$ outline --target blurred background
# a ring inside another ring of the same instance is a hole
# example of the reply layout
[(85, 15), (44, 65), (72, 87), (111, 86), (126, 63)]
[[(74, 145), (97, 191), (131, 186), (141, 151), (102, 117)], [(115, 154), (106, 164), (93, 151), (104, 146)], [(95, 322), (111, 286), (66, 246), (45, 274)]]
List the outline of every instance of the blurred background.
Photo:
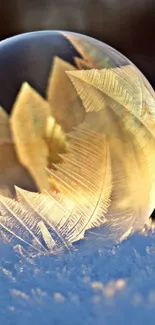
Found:
[(149, 80), (155, 89), (155, 86), (155, 17), (155, 0), (13, 0), (7, 1), (1, 0), (0, 7), (0, 39), (4, 39), (10, 36), (29, 31), (50, 29), (63, 30), (68, 30), (76, 32), (83, 33), (96, 38), (109, 44), (124, 54), (137, 65)]

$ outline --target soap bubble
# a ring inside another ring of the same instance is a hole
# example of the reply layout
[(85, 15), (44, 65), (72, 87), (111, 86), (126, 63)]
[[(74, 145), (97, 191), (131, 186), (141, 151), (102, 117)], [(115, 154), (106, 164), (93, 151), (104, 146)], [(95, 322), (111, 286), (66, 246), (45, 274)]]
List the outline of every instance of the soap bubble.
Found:
[(139, 70), (125, 57), (109, 46), (87, 36), (68, 32), (55, 31), (57, 32), (44, 31), (24, 34), (0, 42), (0, 161), (0, 228), (2, 240), (13, 241), (14, 245), (23, 250), (27, 247), (37, 253), (54, 253), (64, 248), (69, 249), (72, 244), (86, 237), (93, 239), (98, 238), (104, 243), (119, 243), (130, 234), (144, 227), (154, 209), (155, 195), (155, 98), (153, 89)]

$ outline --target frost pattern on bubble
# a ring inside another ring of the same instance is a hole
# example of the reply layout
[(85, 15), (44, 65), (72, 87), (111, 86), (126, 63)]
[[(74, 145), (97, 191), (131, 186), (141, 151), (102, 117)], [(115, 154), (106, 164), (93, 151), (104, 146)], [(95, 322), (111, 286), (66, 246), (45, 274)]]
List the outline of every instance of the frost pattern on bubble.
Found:
[[(0, 142), (4, 147), (9, 145), (8, 158), (15, 159), (15, 155), (21, 170), (21, 186), (17, 186), (15, 179), (3, 185), (0, 190), (0, 226), (2, 239), (11, 242), (24, 248), (29, 246), (29, 251), (38, 254), (58, 253), (64, 249), (70, 250), (73, 243), (82, 239), (87, 238), (87, 234), (101, 239), (104, 245), (109, 240), (113, 243), (118, 243), (134, 232), (141, 229), (147, 222), (154, 208), (155, 196), (155, 108), (154, 92), (138, 69), (122, 56), (108, 46), (90, 38), (76, 34), (56, 32), (69, 42), (70, 46), (75, 48), (79, 55), (71, 57), (73, 64), (55, 55), (52, 60), (49, 76), (47, 81), (46, 98), (42, 97), (34, 87), (24, 80), (14, 102), (10, 116), (1, 107), (0, 116)], [(25, 179), (25, 170), (37, 186), (38, 192), (32, 191)], [(15, 191), (12, 195), (12, 186)]]

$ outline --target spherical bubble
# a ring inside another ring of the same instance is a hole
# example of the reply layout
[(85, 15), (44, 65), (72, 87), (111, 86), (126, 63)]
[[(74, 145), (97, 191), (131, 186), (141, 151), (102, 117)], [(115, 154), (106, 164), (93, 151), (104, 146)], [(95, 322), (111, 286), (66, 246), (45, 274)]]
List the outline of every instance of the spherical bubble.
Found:
[(54, 253), (64, 248), (70, 249), (71, 245), (87, 236), (101, 239), (103, 243), (118, 243), (135, 231), (142, 229), (147, 222), (154, 208), (155, 194), (155, 126), (155, 98), (153, 89), (139, 70), (125, 57), (109, 46), (87, 36), (68, 32), (56, 32), (45, 31), (25, 34), (10, 38), (0, 43), (0, 165), (0, 223), (2, 239), (12, 241), (24, 250), (28, 246), (34, 253)]

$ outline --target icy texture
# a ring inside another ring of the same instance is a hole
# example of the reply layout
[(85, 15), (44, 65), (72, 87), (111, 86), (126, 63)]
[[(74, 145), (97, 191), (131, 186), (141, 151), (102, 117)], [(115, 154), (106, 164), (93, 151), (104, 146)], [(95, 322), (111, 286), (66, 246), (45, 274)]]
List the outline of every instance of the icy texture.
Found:
[(146, 236), (136, 234), (125, 241), (120, 246), (109, 249), (102, 249), (101, 243), (96, 243), (95, 249), (93, 241), (89, 247), (80, 244), (78, 250), (71, 255), (49, 256), (42, 256), (34, 260), (29, 260), (21, 259), (18, 253), (14, 253), (9, 245), (0, 245), (0, 251), (1, 255), (0, 270), (0, 323), (8, 325), (32, 325), (36, 324), (51, 325), (94, 325), (92, 324), (100, 325), (105, 324), (112, 325), (116, 324), (123, 325), (139, 324), (144, 325), (148, 324), (150, 325), (154, 324), (155, 314), (155, 276), (154, 272), (155, 258), (155, 234), (151, 232)]

